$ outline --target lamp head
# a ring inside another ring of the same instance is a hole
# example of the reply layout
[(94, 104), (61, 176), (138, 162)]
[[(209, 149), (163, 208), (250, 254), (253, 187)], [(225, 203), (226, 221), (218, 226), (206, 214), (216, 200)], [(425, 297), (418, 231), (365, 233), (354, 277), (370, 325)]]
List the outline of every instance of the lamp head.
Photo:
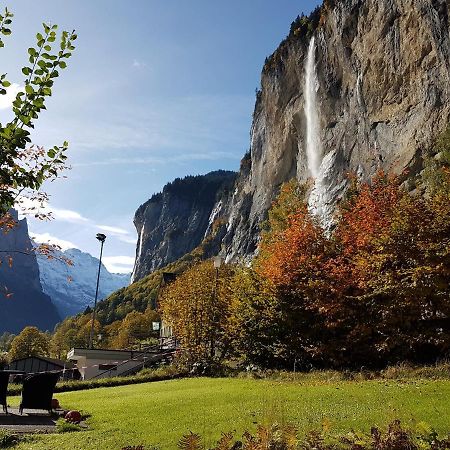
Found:
[(97, 233), (96, 238), (98, 240), (103, 243), (106, 239), (106, 235), (105, 235), (101, 233)]

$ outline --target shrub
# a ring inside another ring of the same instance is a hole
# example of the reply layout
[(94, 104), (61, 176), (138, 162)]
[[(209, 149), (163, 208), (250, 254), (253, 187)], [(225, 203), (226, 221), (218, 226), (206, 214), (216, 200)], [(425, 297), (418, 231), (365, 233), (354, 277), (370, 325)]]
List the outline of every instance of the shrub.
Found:
[[(154, 370), (146, 369), (133, 376), (104, 378), (94, 379), (82, 381), (64, 381), (60, 382), (56, 385), (55, 392), (65, 392), (92, 389), (102, 387), (110, 387), (158, 381), (180, 378), (188, 374), (173, 366), (166, 366)], [(21, 385), (10, 385), (8, 388), (8, 395), (19, 395), (21, 391)]]
[[(242, 441), (235, 440), (232, 433), (224, 433), (213, 450), (294, 450), (299, 449), (308, 450), (433, 450), (450, 449), (450, 438), (440, 439), (432, 429), (422, 426), (422, 432), (418, 434), (403, 428), (398, 419), (389, 424), (387, 430), (383, 431), (376, 427), (372, 428), (370, 434), (351, 432), (344, 436), (332, 437), (322, 432), (314, 431), (309, 432), (303, 440), (299, 441), (296, 428), (290, 424), (282, 426), (275, 424), (269, 427), (259, 426), (253, 435), (247, 431), (243, 435)], [(182, 450), (201, 450), (205, 449), (201, 436), (192, 432), (183, 436), (179, 442), (178, 448)]]
[(56, 425), (58, 434), (59, 433), (64, 433), (71, 432), (82, 431), (83, 428), (79, 425), (74, 423), (67, 422), (65, 419), (61, 418), (59, 420), (58, 418)]
[(15, 446), (25, 439), (21, 436), (17, 434), (11, 433), (10, 432), (6, 430), (0, 429), (0, 448), (10, 448)]

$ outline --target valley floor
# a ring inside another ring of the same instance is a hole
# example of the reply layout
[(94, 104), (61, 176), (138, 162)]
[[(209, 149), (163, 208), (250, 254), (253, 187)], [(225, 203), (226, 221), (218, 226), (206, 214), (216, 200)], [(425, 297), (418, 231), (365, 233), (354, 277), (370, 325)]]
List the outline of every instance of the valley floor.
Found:
[[(81, 410), (91, 415), (88, 421), (91, 429), (87, 431), (59, 434), (35, 436), (31, 441), (21, 444), (17, 449), (81, 449), (117, 450), (127, 446), (144, 445), (146, 449), (153, 448), (164, 450), (176, 449), (181, 436), (191, 431), (202, 435), (207, 445), (215, 442), (223, 432), (235, 430), (238, 438), (246, 428), (253, 432), (257, 424), (289, 423), (296, 424), (302, 436), (306, 430), (321, 429), (325, 422), (333, 434), (352, 430), (367, 431), (374, 425), (385, 426), (394, 419), (400, 419), (405, 426), (413, 428), (420, 422), (425, 422), (443, 434), (450, 432), (450, 380), (388, 380), (321, 382), (302, 383), (291, 381), (195, 378), (89, 390), (85, 391), (61, 393), (55, 395), (65, 409), (70, 408)], [(19, 400), (16, 396), (10, 403), (17, 404)]]

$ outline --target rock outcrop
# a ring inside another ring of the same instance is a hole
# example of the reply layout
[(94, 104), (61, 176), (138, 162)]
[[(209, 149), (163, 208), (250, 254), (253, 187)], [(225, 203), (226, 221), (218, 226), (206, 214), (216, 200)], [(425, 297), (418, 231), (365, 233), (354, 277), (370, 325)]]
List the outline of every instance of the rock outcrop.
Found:
[[(18, 221), (17, 227), (5, 234), (0, 232), (0, 246), (2, 263), (0, 267), (0, 302), (1, 306), (0, 319), (0, 333), (6, 332), (19, 333), (25, 326), (35, 326), (43, 330), (52, 331), (55, 325), (60, 321), (60, 317), (49, 296), (44, 293), (40, 281), (39, 270), (32, 243), (28, 234), (28, 228), (26, 218)], [(13, 212), (14, 217), (17, 222), (17, 213)]]
[[(354, 173), (366, 181), (379, 171), (402, 173), (406, 169), (413, 174), (421, 170), (423, 154), (450, 122), (450, 63), (449, 0), (325, 0), (324, 4), (307, 18), (299, 18), (293, 24), (289, 35), (265, 62), (253, 117), (250, 152), (242, 159), (240, 171), (228, 200), (219, 199), (214, 207), (209, 196), (208, 208), (199, 211), (193, 205), (200, 201), (200, 190), (193, 198), (178, 197), (165, 190), (140, 207), (136, 214), (135, 223), (140, 234), (134, 278), (139, 278), (192, 250), (202, 237), (209, 214), (213, 211), (225, 221), (222, 241), (215, 247), (229, 261), (248, 260), (255, 254), (261, 225), (281, 185), (294, 177), (303, 182), (316, 175), (310, 198), (311, 208), (330, 214), (345, 191), (348, 173)], [(311, 171), (311, 146), (307, 151), (308, 133), (316, 132), (317, 170)], [(315, 73), (306, 80), (307, 67)], [(313, 105), (315, 118), (307, 117)]]
[[(80, 313), (85, 310), (87, 306), (92, 306), (94, 302), (99, 259), (77, 249), (69, 249), (63, 252), (55, 252), (51, 260), (42, 255), (37, 255), (37, 261), (39, 266), (40, 278), (43, 290), (52, 300), (62, 318)], [(111, 274), (102, 263), (101, 268), (99, 286), (98, 300), (104, 299), (113, 292), (129, 284), (130, 280), (130, 274)], [(65, 260), (71, 261), (70, 266)]]
[(345, 189), (347, 172), (353, 172), (366, 179), (381, 169), (399, 173), (407, 168), (413, 171), (420, 170), (422, 153), (447, 126), (450, 116), (450, 67), (449, 2), (444, 0), (335, 0), (325, 2), (321, 9), (310, 17), (308, 33), (294, 27), (290, 35), (267, 61), (262, 72), (261, 89), (256, 102), (251, 137), (251, 152), (245, 168), (239, 175), (236, 190), (228, 209), (228, 231), (224, 240), (226, 257), (230, 260), (251, 256), (256, 249), (260, 223), (266, 218), (267, 212), (282, 183), (294, 177), (303, 182), (310, 177), (306, 155), (305, 68), (310, 38), (314, 35), (316, 44), (315, 53), (318, 83), (316, 90), (319, 106), (322, 170), (329, 195), (326, 201), (335, 204)]
[(178, 179), (166, 185), (161, 193), (156, 194), (148, 201), (139, 207), (135, 215), (134, 222), (138, 235), (136, 260), (131, 281), (136, 281), (153, 271), (178, 259), (198, 246), (220, 218), (220, 211), (223, 205), (227, 203), (227, 198), (233, 186), (236, 176), (235, 172), (217, 171), (205, 175), (189, 176), (183, 179)]

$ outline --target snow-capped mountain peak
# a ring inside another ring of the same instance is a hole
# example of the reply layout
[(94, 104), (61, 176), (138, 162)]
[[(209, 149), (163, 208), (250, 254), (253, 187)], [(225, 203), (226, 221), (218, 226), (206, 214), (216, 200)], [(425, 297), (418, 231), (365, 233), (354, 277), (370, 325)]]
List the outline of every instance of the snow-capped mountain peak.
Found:
[[(55, 252), (54, 258), (50, 259), (43, 255), (37, 257), (39, 267), (41, 284), (45, 293), (49, 296), (63, 318), (83, 311), (88, 306), (92, 305), (94, 301), (99, 261), (96, 257), (75, 248), (64, 251)], [(130, 284), (130, 274), (114, 274), (109, 272), (102, 263), (100, 275), (98, 300), (105, 298), (113, 292)], [(71, 260), (71, 265), (62, 260)]]

